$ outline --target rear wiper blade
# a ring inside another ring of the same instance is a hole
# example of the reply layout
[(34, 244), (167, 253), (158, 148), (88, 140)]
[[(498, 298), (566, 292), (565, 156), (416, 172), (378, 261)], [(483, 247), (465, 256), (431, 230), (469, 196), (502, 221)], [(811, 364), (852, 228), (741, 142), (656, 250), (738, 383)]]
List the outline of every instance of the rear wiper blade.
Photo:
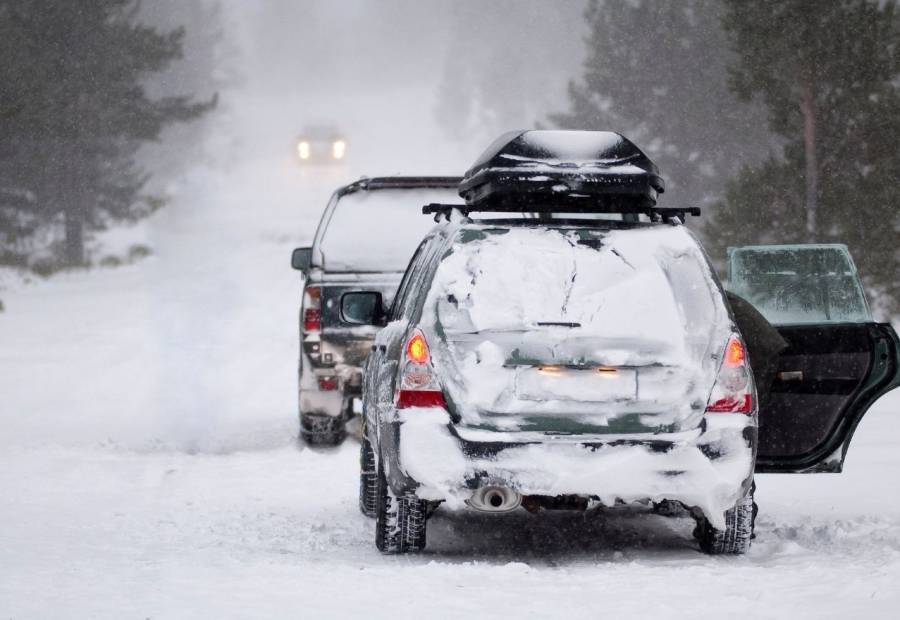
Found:
[(572, 328), (576, 328), (581, 326), (581, 324), (577, 322), (536, 322), (536, 326), (552, 326)]

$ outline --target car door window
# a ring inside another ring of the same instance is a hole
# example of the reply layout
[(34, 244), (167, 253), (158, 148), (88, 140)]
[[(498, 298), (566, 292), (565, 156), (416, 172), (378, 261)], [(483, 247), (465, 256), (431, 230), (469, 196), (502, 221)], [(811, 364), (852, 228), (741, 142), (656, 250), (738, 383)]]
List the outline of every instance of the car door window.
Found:
[(841, 323), (871, 323), (872, 318), (856, 268), (846, 246), (838, 244), (810, 244), (806, 245), (782, 245), (729, 248), (729, 274), (727, 288), (750, 302), (774, 325), (828, 324)]
[(425, 250), (430, 240), (434, 237), (426, 237), (420, 244), (416, 250), (402, 279), (391, 308), (390, 317), (392, 321), (401, 317), (403, 313), (402, 310), (405, 299), (418, 270), (419, 270), (427, 254)]
[(436, 265), (435, 258), (443, 246), (442, 242), (446, 239), (445, 235), (439, 233), (430, 239), (428, 246), (423, 248), (420, 259), (411, 271), (411, 276), (399, 306), (397, 318), (404, 318), (410, 321), (416, 320), (416, 312), (420, 307), (421, 293), (424, 291), (433, 275)]

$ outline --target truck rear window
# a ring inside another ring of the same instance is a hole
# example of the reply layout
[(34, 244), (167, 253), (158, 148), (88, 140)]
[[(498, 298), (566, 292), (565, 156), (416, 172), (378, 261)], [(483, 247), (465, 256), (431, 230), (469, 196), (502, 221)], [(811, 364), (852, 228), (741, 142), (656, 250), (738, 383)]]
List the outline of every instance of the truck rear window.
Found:
[(319, 243), (326, 270), (342, 272), (403, 272), (418, 244), (434, 224), (433, 218), (422, 214), (422, 206), (431, 203), (463, 203), (455, 188), (440, 189), (387, 189), (354, 192), (341, 198), (335, 208)]

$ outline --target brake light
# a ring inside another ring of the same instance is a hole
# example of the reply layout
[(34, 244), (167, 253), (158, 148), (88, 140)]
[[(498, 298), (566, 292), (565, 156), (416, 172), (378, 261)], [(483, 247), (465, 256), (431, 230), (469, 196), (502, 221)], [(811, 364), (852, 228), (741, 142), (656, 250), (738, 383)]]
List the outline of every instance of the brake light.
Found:
[(752, 396), (748, 393), (739, 398), (725, 398), (719, 399), (708, 405), (706, 412), (740, 413), (749, 414), (752, 412)]
[(304, 332), (313, 332), (321, 330), (321, 288), (317, 287), (308, 287), (304, 290), (303, 309), (304, 307), (303, 318), (303, 328)]
[(397, 408), (400, 409), (414, 407), (437, 407), (446, 408), (446, 403), (442, 392), (438, 390), (423, 390), (419, 391), (413, 390), (401, 390), (398, 397)]
[(321, 330), (321, 310), (317, 308), (308, 308), (304, 310), (304, 331), (308, 332)]
[(706, 408), (706, 412), (736, 413), (751, 414), (753, 410), (754, 392), (745, 346), (738, 336), (733, 333), (726, 346), (722, 362)]
[(320, 376), (317, 378), (319, 390), (324, 391), (330, 391), (337, 390), (339, 386), (338, 378), (333, 375), (328, 375), (324, 376)]
[(414, 407), (446, 407), (446, 402), (430, 361), (429, 348), (422, 332), (416, 329), (405, 346), (405, 353), (406, 359), (401, 370), (400, 384), (396, 404), (398, 409)]

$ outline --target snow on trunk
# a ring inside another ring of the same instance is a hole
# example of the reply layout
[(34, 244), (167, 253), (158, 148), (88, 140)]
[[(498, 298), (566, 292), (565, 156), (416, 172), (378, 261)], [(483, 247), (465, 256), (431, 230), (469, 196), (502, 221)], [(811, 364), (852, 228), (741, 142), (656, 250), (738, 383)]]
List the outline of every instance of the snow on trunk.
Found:
[(550, 230), (486, 225), (463, 229), (439, 267), (426, 303), (423, 323), (447, 341), (447, 353), (435, 356), (452, 402), (466, 423), (509, 429), (519, 428), (613, 432), (675, 431), (696, 426), (702, 416), (731, 324), (707, 261), (694, 238), (683, 228), (665, 226), (613, 231), (561, 227)]

